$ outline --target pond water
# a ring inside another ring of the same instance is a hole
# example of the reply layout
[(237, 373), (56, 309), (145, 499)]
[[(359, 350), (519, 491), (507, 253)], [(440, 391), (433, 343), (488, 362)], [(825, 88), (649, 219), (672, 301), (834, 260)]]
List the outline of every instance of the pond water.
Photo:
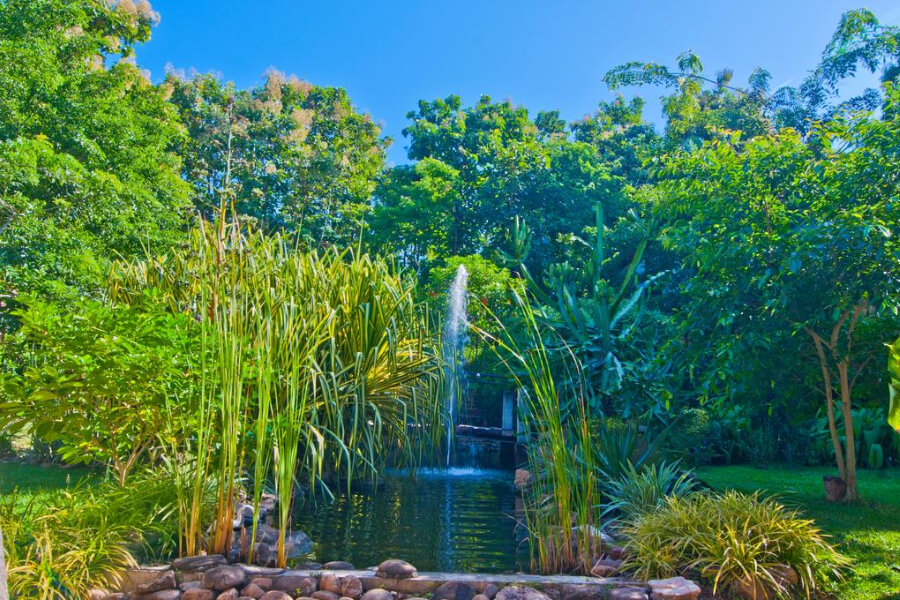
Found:
[(493, 573), (516, 572), (528, 567), (528, 549), (516, 527), (516, 496), (511, 469), (498, 467), (495, 461), (473, 460), (457, 460), (454, 467), (420, 469), (413, 479), (408, 472), (391, 471), (384, 474), (376, 488), (369, 484), (360, 484), (353, 487), (350, 493), (337, 491), (334, 502), (315, 506), (299, 506), (295, 512), (294, 527), (305, 532), (316, 542), (314, 552), (316, 561), (347, 560), (360, 569), (375, 565), (388, 558), (399, 558), (409, 561), (421, 571), (463, 571)]

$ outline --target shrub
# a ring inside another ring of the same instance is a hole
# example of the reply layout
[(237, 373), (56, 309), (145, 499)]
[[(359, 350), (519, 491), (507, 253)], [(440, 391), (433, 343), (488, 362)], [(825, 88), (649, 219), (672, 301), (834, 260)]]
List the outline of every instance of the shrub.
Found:
[(634, 521), (644, 514), (662, 506), (668, 497), (683, 497), (695, 491), (699, 485), (690, 472), (681, 469), (675, 463), (662, 463), (658, 465), (651, 465), (639, 471), (629, 464), (623, 476), (606, 484), (608, 501), (604, 514), (618, 514), (623, 521)]
[(780, 596), (788, 598), (794, 583), (785, 574), (787, 565), (797, 573), (797, 585), (809, 597), (819, 584), (831, 577), (839, 577), (850, 562), (826, 541), (825, 537), (812, 521), (803, 518), (797, 511), (789, 509), (773, 499), (733, 492), (721, 494), (696, 494), (686, 497), (670, 496), (658, 510), (646, 512), (623, 528), (630, 554), (628, 565), (641, 577), (666, 577), (693, 571), (711, 580), (715, 591), (721, 588), (757, 590), (757, 597)]

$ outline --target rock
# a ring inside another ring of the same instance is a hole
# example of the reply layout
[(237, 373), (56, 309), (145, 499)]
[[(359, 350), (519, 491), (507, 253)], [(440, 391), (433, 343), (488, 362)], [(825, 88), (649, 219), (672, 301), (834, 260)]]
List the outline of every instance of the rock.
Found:
[(324, 568), (330, 570), (355, 570), (354, 565), (348, 562), (344, 561), (330, 561), (323, 565)]
[(362, 595), (362, 600), (394, 600), (393, 595), (388, 591), (384, 589), (378, 588), (373, 588)]
[(245, 596), (241, 596), (237, 599), (240, 600), (255, 600), (254, 598)]
[(732, 591), (735, 595), (753, 600), (770, 600), (787, 594), (791, 588), (799, 584), (799, 576), (793, 568), (787, 565), (776, 565), (769, 570), (775, 583), (758, 578), (737, 580), (732, 586)]
[(118, 593), (113, 593), (108, 595), (106, 600), (128, 600), (127, 596), (123, 593), (117, 592)]
[(622, 565), (622, 560), (605, 559), (601, 559), (596, 562), (594, 566), (591, 570), (591, 574), (597, 577), (609, 577), (615, 573)]
[(548, 595), (536, 589), (530, 587), (518, 585), (512, 585), (500, 589), (496, 596), (496, 600), (550, 600)]
[(261, 541), (254, 544), (254, 549), (252, 562), (256, 565), (263, 566), (273, 566), (276, 562), (276, 553), (273, 547), (269, 542)]
[(297, 563), (295, 568), (302, 570), (320, 570), (324, 567), (321, 563), (314, 561), (307, 560), (302, 562)]
[(827, 476), (823, 476), (823, 480), (826, 493), (826, 500), (830, 502), (837, 502), (843, 500), (847, 492), (847, 485), (845, 481), (839, 477), (825, 475)]
[(647, 583), (651, 588), (651, 598), (654, 600), (696, 600), (699, 596), (702, 590), (695, 583), (682, 577), (674, 577), (661, 580), (651, 580)]
[(611, 590), (608, 595), (608, 600), (648, 600), (649, 596), (645, 589), (636, 587), (623, 587), (621, 588), (615, 588)]
[(319, 579), (319, 589), (337, 594), (341, 594), (341, 577), (331, 573), (323, 573)]
[(281, 591), (273, 590), (266, 593), (260, 600), (294, 600), (291, 596)]
[[(607, 600), (607, 595), (608, 587), (605, 585), (589, 584), (562, 584), (558, 589), (561, 600)], [(548, 595), (552, 593), (548, 590)]]
[(282, 591), (295, 596), (304, 596), (309, 597), (317, 588), (317, 582), (315, 578), (295, 575), (286, 575), (275, 578), (271, 586), (271, 590)]
[(514, 484), (516, 488), (520, 490), (526, 487), (531, 483), (532, 476), (529, 470), (523, 469), (516, 469), (514, 476)]
[(473, 600), (490, 600), (488, 597), (483, 594), (476, 594), (473, 598)]
[(176, 581), (174, 571), (170, 570), (161, 571), (156, 579), (145, 583), (136, 587), (135, 592), (138, 595), (143, 595), (162, 590), (168, 590), (176, 588)]
[(359, 578), (353, 575), (347, 575), (342, 580), (340, 584), (340, 594), (345, 597), (355, 600), (361, 597), (364, 591), (362, 582)]
[(251, 583), (259, 587), (264, 591), (268, 591), (272, 588), (273, 581), (271, 578), (265, 577), (258, 577), (251, 580)]
[(396, 559), (389, 559), (380, 564), (376, 572), (376, 577), (390, 579), (409, 579), (418, 575), (417, 571), (413, 565), (405, 561)]
[(216, 594), (211, 590), (197, 587), (199, 588), (192, 588), (184, 591), (181, 600), (215, 600)]
[(340, 597), (339, 594), (329, 591), (323, 590), (319, 590), (312, 593), (311, 596), (314, 600), (339, 600)]
[(234, 588), (230, 588), (224, 591), (217, 596), (215, 600), (238, 600), (239, 596), (238, 590)]
[(434, 591), (433, 600), (472, 600), (476, 594), (475, 590), (467, 584), (455, 581), (450, 581), (441, 585)]
[(622, 560), (626, 557), (627, 553), (626, 549), (620, 546), (611, 546), (607, 552), (609, 557), (614, 560)]
[(483, 588), (482, 594), (491, 600), (495, 597), (499, 590), (499, 587), (495, 584), (489, 583)]
[(213, 555), (186, 557), (175, 559), (172, 563), (173, 569), (186, 572), (202, 572), (217, 566), (221, 566), (227, 564), (226, 557), (217, 554)]
[(255, 599), (259, 599), (265, 594), (265, 590), (261, 587), (255, 583), (251, 582), (241, 591), (241, 595), (245, 597), (250, 597)]
[(234, 587), (238, 587), (242, 585), (246, 578), (246, 574), (240, 566), (230, 565), (224, 565), (211, 568), (204, 572), (202, 581), (203, 587), (217, 591), (223, 591)]
[(179, 583), (179, 587), (183, 592), (192, 589), (201, 588), (201, 581), (188, 581), (186, 582)]
[[(347, 597), (342, 597), (338, 600), (354, 600), (354, 599)], [(405, 600), (409, 600), (408, 598)]]
[(109, 594), (108, 590), (102, 589), (92, 589), (88, 591), (87, 600), (106, 600)]
[(182, 595), (181, 591), (176, 589), (168, 589), (139, 595), (140, 600), (179, 600)]
[(769, 570), (776, 582), (786, 587), (793, 587), (799, 584), (799, 575), (790, 565), (776, 565)]

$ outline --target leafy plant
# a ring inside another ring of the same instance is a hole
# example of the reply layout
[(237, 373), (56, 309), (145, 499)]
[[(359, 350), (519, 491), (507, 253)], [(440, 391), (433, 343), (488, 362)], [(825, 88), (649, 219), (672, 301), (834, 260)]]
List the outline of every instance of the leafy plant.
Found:
[(827, 578), (840, 577), (850, 562), (831, 545), (810, 520), (770, 498), (733, 492), (720, 494), (697, 494), (669, 497), (658, 509), (646, 512), (623, 528), (631, 554), (626, 562), (639, 577), (665, 577), (696, 572), (712, 582), (714, 591), (742, 588), (761, 598), (764, 593), (783, 597), (797, 597), (784, 567), (790, 567), (796, 573), (799, 589), (809, 598)]
[(651, 464), (639, 470), (629, 463), (622, 477), (606, 482), (604, 488), (607, 499), (604, 514), (617, 514), (621, 520), (627, 522), (636, 520), (646, 513), (651, 512), (663, 505), (668, 497), (685, 497), (698, 489), (699, 484), (691, 472), (681, 469), (677, 463)]

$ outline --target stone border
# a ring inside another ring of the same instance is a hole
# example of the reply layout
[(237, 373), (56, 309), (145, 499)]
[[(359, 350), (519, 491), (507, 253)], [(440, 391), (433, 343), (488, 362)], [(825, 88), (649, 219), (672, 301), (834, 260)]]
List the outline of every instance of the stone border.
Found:
[[(97, 590), (90, 600), (295, 600), (413, 600), (431, 594), (436, 600), (578, 600), (696, 600), (701, 589), (691, 582), (679, 577), (672, 580), (644, 582), (622, 577), (596, 577), (553, 575), (416, 572), (414, 567), (400, 561), (386, 561), (377, 570), (337, 569), (281, 569), (228, 563), (222, 555), (176, 560), (174, 565), (143, 567), (126, 572), (118, 593)], [(408, 571), (395, 574), (384, 568), (389, 562), (408, 567)]]

